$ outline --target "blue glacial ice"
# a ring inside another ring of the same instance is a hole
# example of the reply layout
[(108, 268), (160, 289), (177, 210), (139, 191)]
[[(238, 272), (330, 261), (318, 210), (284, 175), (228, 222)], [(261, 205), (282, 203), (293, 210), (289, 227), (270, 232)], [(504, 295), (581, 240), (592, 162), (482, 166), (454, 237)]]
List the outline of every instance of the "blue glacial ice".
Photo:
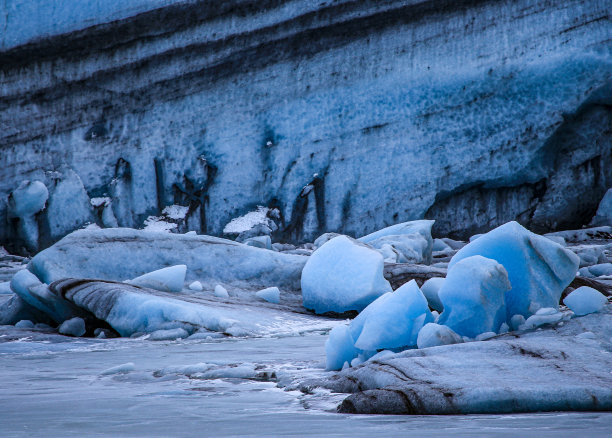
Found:
[(63, 322), (59, 325), (58, 331), (60, 334), (72, 336), (77, 337), (83, 336), (86, 332), (86, 325), (83, 319), (78, 317), (74, 317)]
[(597, 312), (603, 309), (607, 302), (607, 298), (597, 290), (587, 286), (583, 286), (578, 288), (570, 293), (562, 302), (571, 309), (576, 315), (580, 316)]
[(508, 274), (502, 265), (491, 259), (476, 255), (459, 260), (449, 270), (447, 276), (438, 293), (439, 297), (444, 309), (438, 320), (439, 324), (446, 325), (462, 336), (473, 338), (482, 333), (489, 332), (497, 332), (502, 324), (506, 321), (506, 312), (505, 293), (511, 289), (511, 285), (508, 279)]
[(387, 349), (403, 349), (416, 347), (418, 333), (424, 325), (433, 321), (433, 316), (429, 310), (426, 299), (413, 279), (399, 288), (395, 291), (386, 293), (378, 298), (368, 306), (347, 326), (338, 326), (332, 330), (326, 343), (326, 366), (328, 370), (338, 370), (345, 367), (345, 363), (354, 366), (373, 356), (377, 351)]
[(440, 277), (435, 277), (425, 281), (421, 287), (421, 290), (428, 302), (429, 307), (439, 312), (443, 312), (444, 308), (438, 294), (440, 289), (444, 283), (445, 279)]
[(527, 318), (536, 313), (538, 309), (548, 307), (557, 308), (562, 292), (575, 277), (579, 264), (579, 258), (573, 252), (546, 238), (530, 232), (513, 220), (481, 236), (458, 251), (449, 263), (449, 271), (462, 260), (472, 256), (478, 255), (495, 260), (503, 266), (507, 272), (512, 288), (506, 293), (505, 298), (508, 319), (517, 313)]
[(431, 230), (434, 220), (415, 220), (394, 225), (382, 229), (362, 237), (357, 240), (366, 243), (380, 251), (384, 256), (386, 261), (394, 263), (415, 263), (430, 264), (432, 259), (433, 240), (431, 234)]
[(154, 289), (167, 292), (180, 292), (183, 288), (184, 283), (187, 270), (187, 266), (182, 264), (167, 267), (147, 273), (133, 279), (124, 281), (128, 284)]
[(418, 334), (417, 341), (417, 347), (420, 349), (444, 345), (456, 344), (464, 342), (463, 338), (447, 326), (434, 323), (428, 323), (422, 327)]
[(280, 301), (280, 290), (276, 287), (271, 287), (269, 288), (263, 289), (257, 292), (256, 291), (256, 296), (266, 301), (277, 305)]
[(326, 370), (339, 370), (343, 368), (345, 363), (350, 364), (352, 360), (360, 354), (360, 350), (356, 348), (348, 325), (340, 325), (333, 328), (330, 333), (328, 338), (325, 343), (326, 365)]
[(386, 293), (374, 301), (367, 307), (351, 322), (350, 327), (351, 336), (355, 341), (355, 347), (363, 351), (374, 351), (378, 350), (415, 347), (417, 343), (417, 335), (422, 327), (434, 319), (428, 307), (427, 301), (415, 281), (411, 280), (393, 292)]
[(377, 298), (386, 292), (392, 291), (389, 283), (383, 276), (383, 258), (381, 254), (360, 242), (346, 236), (337, 236), (324, 244), (309, 257), (302, 272), (301, 285), (304, 307), (313, 310), (317, 313), (334, 312), (340, 313), (348, 311), (361, 311)]

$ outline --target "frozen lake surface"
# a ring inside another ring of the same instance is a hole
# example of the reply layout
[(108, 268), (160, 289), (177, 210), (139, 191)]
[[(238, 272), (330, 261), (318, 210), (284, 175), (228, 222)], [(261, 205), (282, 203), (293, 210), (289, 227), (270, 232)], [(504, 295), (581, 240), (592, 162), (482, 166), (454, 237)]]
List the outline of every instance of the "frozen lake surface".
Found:
[[(524, 436), (551, 437), (570, 436), (609, 437), (612, 430), (612, 413), (562, 413), (452, 416), (389, 416), (336, 414), (335, 407), (347, 394), (338, 395), (319, 390), (312, 394), (284, 390), (282, 386), (302, 377), (323, 374), (325, 332), (288, 337), (234, 338), (153, 342), (143, 339), (77, 339), (2, 326), (0, 330), (0, 409), (1, 435), (14, 437), (129, 436), (163, 437), (172, 436), (368, 436)], [(129, 363), (119, 373), (106, 370)], [(233, 374), (242, 378), (228, 378)]]

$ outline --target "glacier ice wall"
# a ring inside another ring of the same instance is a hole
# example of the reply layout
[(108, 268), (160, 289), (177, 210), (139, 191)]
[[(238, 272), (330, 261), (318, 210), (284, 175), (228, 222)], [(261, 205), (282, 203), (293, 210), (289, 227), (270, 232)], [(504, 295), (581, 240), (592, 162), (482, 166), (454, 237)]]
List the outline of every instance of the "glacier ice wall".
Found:
[[(16, 243), (16, 225), (7, 218), (7, 196), (24, 180), (56, 181), (75, 172), (89, 197), (111, 197), (114, 215), (121, 226), (140, 226), (145, 218), (174, 203), (192, 206), (197, 231), (220, 235), (225, 224), (259, 205), (278, 207), (282, 214), (281, 238), (293, 240), (311, 239), (324, 230), (361, 235), (397, 222), (425, 217), (438, 220), (433, 232), (463, 237), (515, 219), (537, 232), (588, 223), (606, 189), (612, 185), (612, 80), (609, 3), (603, 0), (519, 1), (448, 0), (354, 1), (261, 0), (128, 2), (126, 7), (93, 1), (78, 2), (83, 12), (61, 14), (60, 24), (52, 26), (55, 11), (35, 15), (38, 29), (15, 26), (15, 6), (25, 3), (13, 0), (2, 6), (4, 32), (0, 59), (0, 224), (0, 243)], [(45, 237), (45, 214), (40, 214), (42, 247), (62, 236)], [(90, 211), (80, 211), (77, 217), (95, 217)], [(66, 200), (63, 209), (75, 208)], [(301, 190), (310, 183), (315, 190)]]

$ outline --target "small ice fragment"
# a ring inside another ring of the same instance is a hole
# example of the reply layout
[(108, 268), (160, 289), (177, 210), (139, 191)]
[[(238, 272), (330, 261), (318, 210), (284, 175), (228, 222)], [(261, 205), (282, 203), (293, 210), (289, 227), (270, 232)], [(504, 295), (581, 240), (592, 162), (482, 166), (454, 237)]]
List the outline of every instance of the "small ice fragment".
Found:
[(499, 333), (501, 334), (509, 332), (510, 329), (508, 324), (505, 322), (500, 326)]
[(518, 330), (520, 326), (524, 324), (525, 323), (525, 319), (524, 315), (516, 314), (511, 317), (510, 321), (510, 325), (513, 331), (514, 330)]
[(325, 343), (326, 361), (326, 370), (335, 370), (344, 369), (344, 363), (348, 367), (349, 362), (359, 355), (359, 350), (355, 348), (353, 340), (348, 326), (335, 326), (331, 331), (328, 338)]
[(256, 296), (270, 303), (279, 304), (280, 300), (280, 290), (276, 287), (270, 287), (256, 292)]
[(198, 291), (202, 291), (203, 289), (203, 288), (202, 284), (198, 281), (194, 281), (188, 286), (190, 290)]
[(429, 307), (441, 313), (444, 309), (439, 297), (438, 293), (443, 284), (446, 279), (437, 277), (429, 279), (422, 284), (421, 290), (426, 298), (428, 302)]
[(60, 326), (58, 330), (60, 334), (78, 337), (84, 335), (86, 331), (85, 322), (82, 318), (77, 317), (64, 321)]
[(214, 291), (214, 295), (221, 298), (228, 298), (229, 296), (228, 291), (222, 286), (218, 284), (218, 285), (215, 286)]
[(459, 343), (463, 343), (462, 337), (460, 336), (447, 326), (440, 325), (433, 323), (428, 323), (419, 331), (417, 339), (417, 345), (419, 349), (437, 346), (454, 344)]
[(601, 311), (607, 302), (607, 298), (597, 290), (587, 286), (583, 286), (570, 293), (562, 302), (571, 309), (576, 315), (580, 316)]
[(593, 340), (597, 339), (597, 337), (593, 332), (587, 331), (576, 335), (577, 338), (584, 339), (593, 339)]
[(129, 362), (113, 367), (109, 368), (101, 372), (100, 375), (104, 375), (123, 374), (135, 370), (135, 364), (131, 362)]
[(494, 332), (484, 332), (486, 333), (482, 333), (477, 336), (476, 336), (475, 340), (478, 341), (484, 341), (496, 336), (496, 333)]
[(185, 338), (189, 336), (189, 333), (185, 329), (181, 328), (176, 328), (174, 329), (162, 330), (158, 330), (153, 332), (148, 339), (150, 340), (157, 341), (172, 340)]
[(34, 324), (32, 321), (28, 320), (21, 320), (15, 324), (15, 327), (18, 328), (27, 329), (34, 328)]

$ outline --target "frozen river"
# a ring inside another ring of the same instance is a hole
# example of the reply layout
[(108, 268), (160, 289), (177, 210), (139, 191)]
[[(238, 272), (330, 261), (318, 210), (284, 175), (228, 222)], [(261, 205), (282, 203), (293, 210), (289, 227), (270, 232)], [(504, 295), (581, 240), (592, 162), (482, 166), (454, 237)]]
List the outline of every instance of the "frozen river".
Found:
[[(345, 396), (318, 391), (311, 395), (278, 387), (300, 378), (323, 373), (324, 345), (326, 337), (323, 333), (311, 333), (303, 336), (238, 339), (233, 338), (155, 342), (141, 339), (77, 339), (16, 329), (5, 325), (0, 330), (0, 435), (10, 437), (91, 437), (102, 436), (125, 437), (138, 436), (157, 437), (180, 436), (432, 436), (466, 436), (609, 437), (612, 431), (612, 413), (563, 413), (453, 416), (401, 416), (345, 415), (335, 413), (335, 406)], [(118, 371), (107, 370), (122, 365)]]

